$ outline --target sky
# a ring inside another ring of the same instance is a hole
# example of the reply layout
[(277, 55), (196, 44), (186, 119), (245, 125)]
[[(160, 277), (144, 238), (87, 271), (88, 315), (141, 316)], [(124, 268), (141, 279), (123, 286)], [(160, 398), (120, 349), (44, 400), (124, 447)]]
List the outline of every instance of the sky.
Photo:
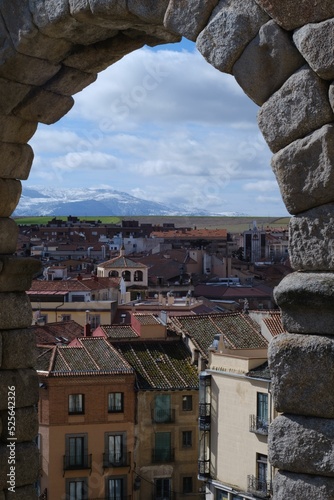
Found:
[(129, 54), (112, 66), (99, 74), (96, 82), (74, 96), (75, 104), (68, 114), (58, 122), (50, 126), (40, 124), (36, 133), (30, 142), (35, 154), (33, 166), (28, 180), (23, 182), (23, 186), (41, 186), (66, 188), (107, 187), (141, 198), (166, 204), (204, 210), (214, 214), (229, 213), (264, 216), (283, 216), (287, 215), (270, 163), (272, 155), (257, 126), (256, 117), (259, 108), (247, 97), (231, 75), (221, 73), (206, 62), (192, 42), (182, 41), (181, 43), (164, 45), (153, 48), (145, 47)]

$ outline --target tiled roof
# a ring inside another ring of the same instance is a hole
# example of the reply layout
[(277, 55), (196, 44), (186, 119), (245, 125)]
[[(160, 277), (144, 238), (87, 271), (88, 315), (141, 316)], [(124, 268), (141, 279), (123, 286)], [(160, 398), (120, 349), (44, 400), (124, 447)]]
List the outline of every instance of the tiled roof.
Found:
[(45, 325), (36, 325), (28, 327), (35, 333), (36, 337), (36, 344), (45, 344), (50, 345), (57, 344), (61, 343), (66, 344), (70, 342), (74, 339), (78, 337), (83, 336), (84, 328), (73, 320), (65, 321), (53, 323), (48, 323)]
[[(54, 352), (51, 356), (48, 370), (50, 375), (55, 376), (80, 376), (87, 375), (126, 374), (133, 373), (133, 370), (127, 362), (104, 338), (96, 337), (78, 338), (78, 346), (55, 346), (51, 348)], [(48, 355), (47, 351), (43, 351), (37, 359), (37, 370), (45, 370)]]
[(236, 300), (246, 298), (260, 298), (258, 299), (270, 298), (272, 295), (272, 289), (265, 290), (260, 287), (256, 287), (222, 286), (215, 286), (202, 284), (198, 284), (194, 289), (194, 293), (195, 297), (203, 296), (208, 298), (217, 299)]
[(203, 228), (201, 229), (180, 230), (160, 231), (155, 231), (151, 233), (151, 236), (158, 237), (169, 239), (173, 238), (174, 239), (204, 238), (213, 239), (222, 239), (227, 237), (227, 229), (209, 229)]
[(191, 364), (191, 356), (184, 343), (181, 341), (159, 342), (134, 342), (114, 344), (122, 355), (136, 371), (138, 388), (144, 390), (149, 390), (198, 389), (198, 377), (197, 368)]
[(136, 313), (135, 312), (134, 317), (140, 324), (145, 325), (154, 325), (161, 324), (153, 314), (148, 314), (150, 313), (144, 314), (146, 313)]
[(136, 338), (139, 336), (138, 335), (133, 328), (129, 325), (117, 325), (113, 324), (115, 325), (100, 325), (99, 329), (100, 328), (106, 336), (107, 338), (114, 339)]
[(268, 343), (264, 337), (260, 334), (260, 326), (248, 316), (240, 313), (225, 313), (223, 314), (216, 314), (200, 315), (184, 317), (176, 317), (170, 318), (175, 327), (181, 332), (190, 336), (205, 356), (207, 355), (208, 348), (212, 345), (215, 335), (222, 335), (226, 344), (232, 349), (241, 349), (266, 348)]
[(276, 311), (278, 312), (271, 312), (269, 317), (264, 317), (263, 320), (264, 323), (273, 337), (285, 332), (285, 330), (282, 324), (280, 311)]
[(98, 264), (98, 268), (103, 268), (107, 269), (118, 268), (116, 269), (123, 268), (144, 268), (148, 267), (139, 262), (135, 262), (129, 259), (124, 256), (119, 256), (115, 258), (105, 262)]
[(59, 292), (82, 291), (94, 290), (99, 289), (114, 288), (119, 286), (120, 278), (98, 278), (89, 278), (77, 279), (57, 280), (52, 281), (40, 280), (33, 280), (31, 287), (28, 293), (45, 292)]

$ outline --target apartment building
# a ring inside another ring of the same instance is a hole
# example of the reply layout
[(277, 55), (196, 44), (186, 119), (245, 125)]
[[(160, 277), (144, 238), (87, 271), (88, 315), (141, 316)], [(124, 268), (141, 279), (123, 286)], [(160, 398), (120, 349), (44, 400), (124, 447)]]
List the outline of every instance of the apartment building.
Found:
[(95, 499), (124, 500), (130, 497), (132, 491), (134, 459), (135, 429), (135, 373), (133, 369), (105, 339), (84, 337), (73, 341), (70, 346), (43, 346), (38, 348), (37, 369), (40, 381), (39, 420), (39, 442), (41, 457), (40, 493), (46, 495), (47, 500), (82, 500)]

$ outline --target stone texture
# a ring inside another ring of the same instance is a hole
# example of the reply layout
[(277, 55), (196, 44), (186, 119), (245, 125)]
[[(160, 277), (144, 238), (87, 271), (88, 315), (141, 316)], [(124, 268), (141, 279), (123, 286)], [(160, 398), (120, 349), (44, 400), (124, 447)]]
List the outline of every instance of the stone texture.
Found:
[(196, 45), (199, 51), (209, 63), (219, 70), (226, 73), (232, 73), (233, 66), (247, 45), (257, 34), (261, 26), (269, 20), (269, 16), (261, 9), (257, 5), (254, 0), (245, 0), (241, 2), (238, 0), (229, 0), (228, 2), (224, 1), (220, 1), (214, 10), (208, 24), (199, 35), (196, 42)]
[[(32, 485), (27, 485), (29, 486), (25, 486), (18, 488), (16, 488), (15, 493), (15, 500), (38, 500), (37, 492), (36, 488)], [(11, 492), (6, 492), (5, 500), (13, 500), (13, 496), (12, 496)], [(0, 499), (1, 500), (1, 496)]]
[(298, 2), (294, 0), (256, 0), (257, 3), (279, 24), (286, 30), (290, 31), (309, 23), (317, 22), (334, 17), (334, 5), (332, 0), (305, 0)]
[(279, 89), (290, 76), (298, 69), (306, 63), (294, 45), (289, 34), (271, 20), (262, 26), (257, 36), (251, 41), (233, 67), (233, 74), (237, 81), (244, 91), (254, 102), (260, 106), (269, 99), (272, 94)]
[(27, 121), (40, 122), (49, 125), (56, 122), (66, 114), (71, 109), (74, 104), (73, 98), (69, 96), (64, 96), (47, 91), (43, 89), (38, 89), (26, 97), (24, 101), (13, 110), (13, 114)]
[(334, 203), (330, 203), (299, 214), (291, 218), (289, 225), (290, 230), (289, 243), (290, 264), (294, 270), (323, 271), (334, 271)]
[(34, 134), (37, 128), (37, 124), (30, 121), (23, 120), (17, 117), (9, 115), (8, 116), (0, 115), (0, 142), (16, 143), (23, 144), (27, 143)]
[[(33, 441), (36, 437), (38, 433), (38, 413), (35, 407), (30, 406), (30, 407), (19, 408), (15, 409), (15, 436), (18, 442), (22, 442)], [(11, 437), (8, 433), (8, 411), (3, 411), (0, 415), (0, 420), (2, 423), (2, 430), (1, 440), (5, 442)]]
[(10, 113), (25, 97), (31, 90), (32, 86), (27, 85), (0, 78), (0, 114), (6, 115)]
[(36, 356), (36, 338), (34, 332), (28, 329), (19, 329), (15, 330), (0, 330), (0, 336), (2, 340), (2, 356), (0, 359), (0, 365), (2, 369), (11, 369), (32, 368), (35, 366)]
[(292, 472), (334, 477), (334, 428), (332, 419), (319, 418), (291, 415), (282, 415), (274, 419), (269, 429), (268, 442), (269, 454), (268, 458), (273, 467), (287, 471)]
[(33, 258), (24, 258), (13, 256), (0, 256), (0, 292), (18, 292), (25, 291), (30, 289), (33, 277), (41, 270), (41, 263), (37, 260)]
[(18, 369), (14, 370), (1, 370), (0, 400), (0, 410), (7, 410), (8, 392), (8, 386), (15, 386), (16, 402), (16, 409), (36, 405), (39, 397), (39, 385), (37, 373), (32, 369)]
[(274, 93), (270, 99), (263, 105), (258, 114), (258, 124), (263, 135), (270, 148), (274, 153), (288, 145), (292, 142), (305, 136), (313, 131), (334, 120), (334, 115), (329, 103), (328, 94), (328, 83), (322, 80), (307, 66), (305, 66), (292, 75), (278, 91)]
[(13, 293), (0, 293), (0, 324), (2, 330), (12, 329), (25, 328), (31, 325), (32, 319), (32, 313), (30, 301), (26, 293), (22, 292), (17, 292)]
[(47, 91), (68, 96), (74, 95), (75, 93), (79, 92), (92, 83), (97, 79), (97, 75), (95, 74), (83, 72), (76, 69), (75, 68), (63, 67), (52, 80), (49, 81), (45, 87)]
[(294, 333), (305, 333), (330, 335), (334, 334), (334, 310), (333, 306), (334, 290), (334, 273), (318, 272), (294, 272), (285, 277), (274, 290), (274, 297), (277, 303), (282, 310), (282, 322), (285, 330)]
[(0, 143), (1, 172), (2, 179), (3, 178), (19, 179), (24, 180), (28, 178), (34, 155), (31, 146), (24, 144)]
[(169, 2), (169, 0), (161, 0), (157, 2), (156, 0), (141, 0), (139, 3), (138, 0), (127, 0), (127, 3), (126, 3), (128, 11), (143, 20), (147, 23), (157, 24), (162, 25), (164, 18)]
[(293, 39), (299, 51), (303, 56), (311, 68), (323, 79), (332, 80), (334, 77), (334, 20), (330, 19), (321, 23), (313, 24), (308, 24), (295, 31), (293, 35)]
[(273, 483), (273, 499), (277, 500), (334, 500), (334, 478), (316, 476), (304, 474), (297, 474), (286, 472), (278, 471), (275, 476)]
[(85, 47), (79, 50), (64, 60), (64, 65), (89, 73), (97, 73), (105, 69), (128, 53), (144, 46), (146, 42), (146, 36), (141, 37), (131, 38), (125, 35), (121, 34), (118, 36), (104, 42), (99, 43), (89, 47)]
[[(39, 466), (39, 455), (35, 443), (15, 443), (15, 481), (18, 488), (22, 486), (29, 485), (37, 481)], [(6, 445), (0, 445), (0, 471), (8, 470), (8, 461), (9, 451)], [(0, 488), (4, 489), (8, 487), (6, 476), (2, 474), (0, 477)], [(15, 499), (16, 495), (14, 495)]]
[(170, 0), (165, 16), (164, 25), (169, 29), (180, 34), (189, 40), (196, 41), (198, 35), (205, 27), (211, 15), (213, 10), (218, 4), (219, 0)]
[(16, 250), (18, 235), (18, 227), (13, 219), (7, 218), (0, 218), (0, 254), (13, 254)]
[(334, 84), (332, 83), (331, 82), (329, 89), (329, 101), (332, 109), (334, 112)]
[(5, 61), (2, 58), (0, 53), (0, 77), (23, 84), (40, 86), (44, 84), (58, 72), (61, 66), (58, 64), (54, 64), (44, 60), (17, 53), (16, 53)]
[(8, 217), (12, 214), (16, 207), (19, 201), (21, 194), (22, 189), (20, 181), (15, 180), (11, 179), (0, 179), (0, 217)]
[(287, 333), (276, 337), (271, 341), (268, 351), (268, 360), (271, 372), (272, 386), (272, 392), (275, 404), (275, 409), (279, 412), (332, 419), (334, 418), (334, 395), (332, 389), (334, 381), (334, 336), (292, 334)]
[(272, 158), (271, 164), (279, 185), (283, 199), (288, 211), (293, 214), (297, 214), (318, 206), (334, 201), (333, 183), (334, 179), (334, 125), (325, 125), (320, 129), (302, 139), (298, 140), (294, 142), (277, 153)]

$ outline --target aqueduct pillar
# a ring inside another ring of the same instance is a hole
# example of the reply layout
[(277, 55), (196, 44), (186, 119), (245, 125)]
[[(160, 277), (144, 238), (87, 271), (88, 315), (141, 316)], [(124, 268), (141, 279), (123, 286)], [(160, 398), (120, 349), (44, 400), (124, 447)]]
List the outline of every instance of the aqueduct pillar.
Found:
[(10, 438), (8, 408), (15, 397), (16, 499), (28, 500), (36, 498), (33, 485), (37, 478), (39, 465), (34, 439), (37, 432), (36, 404), (38, 397), (38, 382), (33, 368), (33, 340), (25, 328), (31, 324), (31, 308), (25, 293), (37, 266), (33, 260), (16, 258), (17, 227), (10, 217), (21, 196), (21, 181), (28, 177), (33, 158), (32, 150), (27, 144), (40, 122), (52, 124), (66, 114), (73, 105), (72, 95), (95, 81), (97, 73), (139, 47), (177, 41), (183, 36), (194, 41), (205, 59), (220, 71), (232, 74), (249, 97), (260, 106), (258, 118), (259, 126), (273, 154), (272, 164), (287, 208), (294, 216), (290, 225), (290, 259), (295, 271), (281, 282), (276, 291), (276, 300), (282, 311), (284, 326), (288, 332), (272, 342), (269, 352), (276, 409), (283, 414), (271, 426), (269, 441), (269, 459), (279, 469), (274, 486), (274, 500), (334, 500), (334, 398), (332, 389), (334, 380), (334, 310), (333, 305), (334, 265), (334, 85), (334, 2), (328, 0), (186, 0), (2, 0), (0, 7), (0, 114), (0, 422), (0, 500), (12, 499), (7, 471)]

